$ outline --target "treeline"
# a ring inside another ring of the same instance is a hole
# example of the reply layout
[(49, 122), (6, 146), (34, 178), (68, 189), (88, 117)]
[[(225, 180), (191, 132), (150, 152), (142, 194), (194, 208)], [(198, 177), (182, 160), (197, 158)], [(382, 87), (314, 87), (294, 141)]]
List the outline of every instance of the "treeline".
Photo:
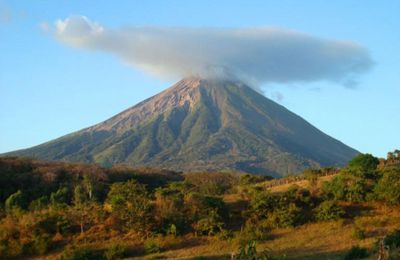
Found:
[[(28, 159), (10, 158), (0, 158), (0, 259), (45, 254), (51, 251), (62, 250), (61, 259), (117, 259), (122, 257), (154, 253), (173, 248), (172, 241), (176, 238), (191, 234), (195, 237), (213, 236), (223, 240), (238, 240), (242, 243), (269, 239), (270, 232), (273, 228), (298, 226), (308, 222), (325, 221), (353, 217), (354, 212), (343, 206), (343, 202), (365, 202), (372, 201), (395, 205), (400, 203), (400, 152), (396, 150), (385, 159), (379, 159), (369, 154), (360, 154), (342, 169), (311, 169), (304, 172), (302, 176), (310, 182), (309, 188), (294, 186), (284, 192), (270, 193), (266, 184), (270, 177), (245, 174), (223, 173), (193, 173), (187, 174), (147, 168), (135, 169), (124, 166), (117, 166), (108, 169), (93, 165), (42, 162)], [(324, 183), (320, 189), (315, 187), (319, 177), (332, 174), (332, 170), (336, 174), (331, 181)], [(126, 237), (126, 242), (110, 243), (116, 237)], [(235, 197), (233, 201), (226, 200), (229, 195)]]

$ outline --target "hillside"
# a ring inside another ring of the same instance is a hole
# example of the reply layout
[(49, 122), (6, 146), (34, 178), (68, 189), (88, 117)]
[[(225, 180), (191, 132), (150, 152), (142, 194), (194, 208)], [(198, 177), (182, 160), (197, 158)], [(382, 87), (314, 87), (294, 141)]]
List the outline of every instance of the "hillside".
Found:
[[(16, 158), (0, 158), (0, 259), (24, 259), (28, 258), (45, 259), (90, 259), (231, 259), (239, 260), (256, 258), (240, 258), (244, 248), (254, 244), (259, 255), (263, 254), (270, 259), (356, 259), (361, 256), (376, 259), (379, 254), (388, 254), (394, 259), (399, 259), (400, 239), (400, 152), (396, 151), (393, 156), (380, 160), (368, 154), (359, 155), (341, 169), (308, 169), (302, 175), (278, 180), (271, 180), (266, 177), (247, 174), (212, 173), (189, 173), (183, 174), (153, 169), (135, 169), (124, 166), (105, 168), (92, 165), (61, 163), (52, 163)], [(384, 244), (383, 251), (378, 248), (380, 243)]]
[(277, 177), (300, 172), (305, 168), (324, 166), (343, 166), (358, 152), (323, 133), (303, 119), (240, 82), (209, 80), (190, 78), (181, 81), (165, 91), (138, 104), (99, 124), (32, 148), (7, 154), (41, 159), (91, 163), (97, 163), (106, 166), (122, 163), (137, 167), (145, 166), (160, 167), (184, 172), (209, 171), (236, 171), (270, 175)]

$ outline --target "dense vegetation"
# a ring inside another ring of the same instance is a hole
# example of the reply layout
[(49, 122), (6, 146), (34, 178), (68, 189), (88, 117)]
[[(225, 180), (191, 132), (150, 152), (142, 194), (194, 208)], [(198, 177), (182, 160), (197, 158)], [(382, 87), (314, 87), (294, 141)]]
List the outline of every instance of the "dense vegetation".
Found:
[[(273, 240), (273, 231), (277, 229), (288, 229), (314, 223), (336, 221), (355, 221), (361, 213), (376, 204), (396, 208), (400, 203), (400, 151), (396, 150), (385, 159), (378, 159), (369, 154), (357, 155), (344, 169), (308, 169), (299, 177), (293, 177), (294, 182), (301, 180), (308, 182), (307, 186), (292, 185), (281, 191), (273, 191), (274, 186), (281, 185), (265, 176), (227, 173), (193, 173), (187, 174), (147, 168), (137, 169), (121, 166), (107, 168), (91, 165), (60, 163), (51, 163), (12, 157), (0, 158), (0, 258), (12, 258), (52, 254), (63, 259), (117, 259), (127, 257), (138, 257), (191, 246), (204, 238), (211, 238), (217, 241), (226, 241), (235, 246), (236, 259), (270, 259), (274, 256), (283, 258), (284, 252), (277, 255), (271, 250), (257, 252), (255, 244)], [(347, 260), (374, 254), (386, 254), (388, 245), (391, 249), (390, 254), (395, 255), (400, 243), (400, 231), (387, 232), (385, 240), (377, 240), (375, 248), (354, 247), (347, 254)], [(362, 241), (368, 235), (361, 225), (354, 225), (353, 236)], [(327, 175), (332, 177), (318, 186), (318, 180)], [(284, 181), (290, 182), (290, 176)]]

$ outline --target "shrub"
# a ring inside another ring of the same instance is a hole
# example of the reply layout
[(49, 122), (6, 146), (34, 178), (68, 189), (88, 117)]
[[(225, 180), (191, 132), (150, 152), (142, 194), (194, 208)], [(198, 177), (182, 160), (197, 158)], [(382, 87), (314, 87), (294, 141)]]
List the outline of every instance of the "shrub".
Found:
[(51, 245), (51, 241), (48, 235), (44, 234), (45, 235), (36, 235), (33, 240), (32, 243), (32, 249), (33, 253), (41, 255), (45, 254), (49, 249)]
[(159, 253), (163, 251), (163, 249), (159, 242), (158, 241), (154, 239), (149, 239), (151, 240), (147, 240), (144, 244), (144, 248), (146, 252), (146, 253), (150, 254), (155, 253)]
[(268, 218), (268, 222), (269, 222), (271, 226), (280, 227), (293, 227), (300, 224), (302, 220), (302, 212), (301, 208), (297, 207), (294, 203), (291, 203), (286, 207), (279, 208), (273, 211), (273, 213), (269, 214)]
[(390, 246), (392, 248), (396, 248), (400, 247), (400, 230), (397, 230), (393, 232), (385, 237), (384, 241), (385, 245)]
[(270, 224), (266, 220), (262, 221), (256, 221), (248, 220), (245, 224), (245, 225), (240, 235), (240, 240), (243, 241), (262, 241), (267, 240), (271, 230)]
[(362, 240), (366, 238), (365, 230), (361, 229), (357, 227), (354, 227), (352, 231), (352, 237), (358, 239)]
[(224, 241), (227, 240), (229, 241), (233, 239), (234, 238), (234, 234), (233, 231), (225, 229), (222, 229), (224, 230), (220, 230), (222, 231), (218, 233), (218, 237), (219, 239)]
[(332, 201), (323, 201), (314, 211), (316, 220), (321, 221), (331, 220), (335, 220), (340, 218), (344, 216), (345, 212), (344, 211), (336, 202)]
[(160, 232), (176, 235), (184, 230), (186, 226), (187, 218), (184, 211), (184, 198), (182, 193), (178, 190), (169, 187), (167, 188), (160, 188), (156, 189), (155, 195), (156, 199), (154, 205), (155, 210), (154, 213), (155, 222)]
[(254, 241), (249, 241), (248, 243), (241, 246), (237, 255), (234, 256), (233, 259), (238, 260), (270, 260), (274, 259), (268, 254), (268, 250), (258, 253), (256, 247), (256, 242)]
[(186, 220), (194, 222), (198, 221), (202, 219), (210, 217), (210, 212), (214, 211), (214, 217), (223, 220), (226, 216), (226, 206), (222, 198), (211, 196), (205, 196), (201, 194), (193, 192), (188, 194), (185, 198), (185, 203), (184, 201), (185, 206)]
[(383, 176), (379, 181), (375, 189), (376, 196), (380, 199), (384, 201), (389, 204), (395, 205), (400, 203), (400, 169), (398, 168), (392, 168), (384, 171)]
[(273, 179), (272, 177), (263, 175), (247, 174), (242, 174), (241, 176), (240, 174), (239, 183), (241, 185), (247, 185), (254, 184), (262, 182)]
[(106, 250), (105, 255), (106, 259), (111, 260), (117, 259), (121, 259), (128, 256), (128, 248), (124, 245), (118, 243), (114, 243), (116, 244), (113, 244)]
[(6, 240), (4, 239), (0, 241), (0, 257), (1, 259), (16, 258), (20, 257), (24, 252), (24, 246), (16, 240), (12, 239)]
[(325, 182), (323, 186), (323, 193), (329, 198), (337, 200), (344, 200), (353, 202), (357, 202), (364, 201), (366, 197), (367, 193), (373, 190), (373, 188), (369, 182), (365, 178), (353, 175), (351, 171), (347, 170), (343, 170), (341, 173), (336, 176), (329, 182)]
[(368, 253), (367, 249), (359, 247), (360, 246), (353, 246), (346, 254), (344, 259), (346, 260), (361, 259), (368, 257), (369, 254)]
[(14, 209), (21, 209), (25, 207), (25, 200), (23, 195), (21, 191), (19, 189), (18, 191), (12, 194), (6, 199), (5, 204), (5, 208), (7, 212), (7, 213), (11, 213)]
[(132, 229), (136, 231), (143, 232), (148, 232), (151, 219), (151, 202), (147, 191), (144, 185), (140, 184), (133, 180), (131, 180), (124, 183), (114, 183), (111, 187), (109, 192), (107, 196), (107, 202), (111, 205), (112, 209), (112, 214), (123, 223), (127, 229)]
[(57, 190), (57, 191), (50, 194), (50, 202), (55, 206), (64, 206), (69, 203), (72, 196), (70, 190), (66, 187), (62, 187)]
[(318, 178), (320, 171), (318, 170), (312, 169), (308, 169), (303, 172), (304, 177), (308, 180), (308, 181), (311, 186), (315, 186), (317, 184)]
[(223, 225), (224, 223), (220, 221), (220, 217), (216, 211), (215, 210), (211, 210), (208, 215), (202, 218), (194, 224), (194, 228), (196, 232), (197, 233), (201, 234), (205, 234), (209, 236), (214, 235), (218, 233), (223, 230)]
[(278, 207), (278, 197), (266, 192), (256, 190), (251, 194), (250, 203), (250, 214), (255, 218), (259, 219), (266, 218), (266, 216), (276, 208)]
[(370, 154), (359, 154), (351, 160), (348, 164), (348, 168), (356, 175), (360, 177), (374, 179), (378, 177), (376, 173), (376, 170), (379, 163), (379, 159), (375, 157)]
[(235, 174), (227, 173), (190, 173), (185, 175), (185, 181), (193, 186), (195, 191), (203, 194), (212, 195), (220, 195), (225, 193), (231, 189), (235, 185), (239, 184), (239, 176)]
[(29, 210), (34, 211), (42, 210), (43, 209), (47, 206), (49, 201), (48, 200), (47, 196), (43, 196), (37, 199), (32, 201), (29, 205)]

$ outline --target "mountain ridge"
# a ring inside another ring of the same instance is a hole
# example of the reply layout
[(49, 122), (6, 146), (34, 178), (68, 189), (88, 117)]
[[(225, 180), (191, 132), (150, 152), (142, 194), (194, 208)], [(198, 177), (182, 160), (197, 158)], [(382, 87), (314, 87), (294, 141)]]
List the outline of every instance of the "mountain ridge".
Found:
[(182, 80), (160, 93), (145, 100), (98, 124), (34, 147), (9, 153), (7, 155), (29, 156), (47, 160), (59, 160), (98, 163), (105, 166), (122, 163), (134, 166), (153, 166), (188, 172), (199, 171), (237, 171), (271, 175), (278, 177), (297, 172), (309, 167), (332, 166), (343, 165), (359, 152), (322, 132), (300, 117), (240, 82), (191, 78)]

